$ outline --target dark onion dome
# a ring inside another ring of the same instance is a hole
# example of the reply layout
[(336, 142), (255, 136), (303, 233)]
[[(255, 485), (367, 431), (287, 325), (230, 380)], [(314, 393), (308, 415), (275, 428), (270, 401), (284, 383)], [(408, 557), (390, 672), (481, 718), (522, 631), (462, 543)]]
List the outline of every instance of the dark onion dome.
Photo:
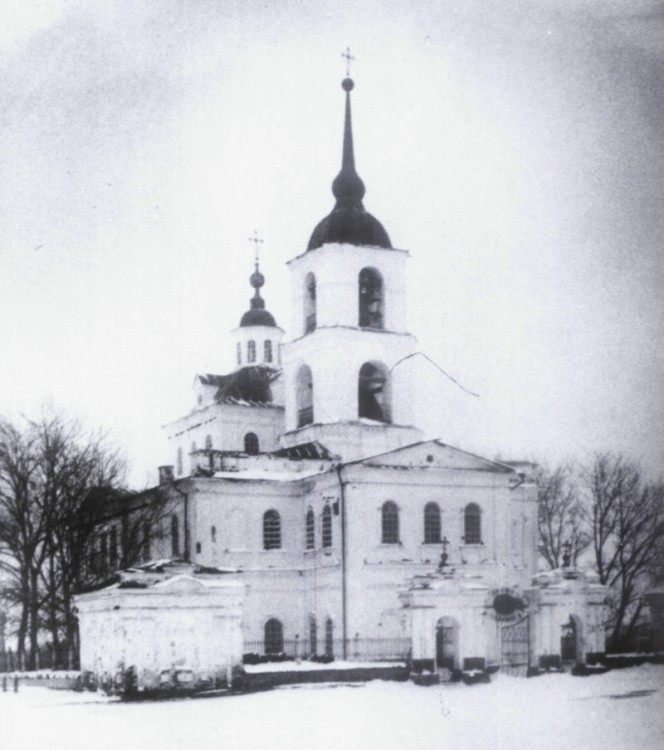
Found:
[(265, 308), (265, 303), (260, 294), (260, 289), (265, 283), (265, 277), (259, 270), (259, 264), (256, 262), (254, 273), (250, 277), (250, 284), (255, 290), (254, 296), (250, 301), (250, 310), (244, 313), (240, 322), (240, 327), (261, 326), (276, 327), (276, 322), (273, 316)]
[(332, 191), (337, 203), (331, 213), (318, 223), (313, 232), (306, 250), (313, 250), (327, 243), (345, 243), (359, 246), (364, 245), (386, 248), (392, 247), (388, 234), (379, 221), (365, 210), (362, 202), (365, 192), (365, 186), (355, 169), (352, 129), (350, 93), (354, 86), (352, 79), (346, 78), (342, 83), (342, 87), (346, 93), (345, 116), (341, 170), (332, 183)]

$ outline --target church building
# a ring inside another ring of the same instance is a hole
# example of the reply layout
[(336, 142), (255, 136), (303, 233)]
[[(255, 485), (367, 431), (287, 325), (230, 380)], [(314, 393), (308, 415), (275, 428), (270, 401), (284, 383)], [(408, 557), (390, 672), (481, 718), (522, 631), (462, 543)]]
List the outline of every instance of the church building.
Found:
[(206, 569), (222, 570), (245, 585), (240, 628), (244, 654), (350, 659), (411, 659), (414, 664), (450, 670), (498, 667), (528, 668), (560, 659), (563, 635), (574, 631), (573, 660), (583, 662), (587, 653), (603, 651), (603, 589), (569, 567), (537, 578), (537, 492), (531, 464), (491, 461), (435, 440), (425, 441), (415, 422), (413, 370), (398, 364), (418, 351), (416, 338), (406, 328), (405, 270), (410, 252), (393, 247), (387, 230), (364, 206), (365, 186), (355, 168), (351, 111), (352, 79), (343, 80), (345, 107), (341, 169), (332, 182), (334, 208), (314, 228), (306, 248), (290, 260), (292, 315), (287, 340), (263, 299), (266, 282), (257, 262), (249, 280), (254, 294), (230, 340), (236, 365), (231, 373), (196, 375), (191, 412), (166, 426), (170, 453), (168, 464), (160, 468), (160, 486), (170, 499), (162, 530), (149, 541), (150, 558), (179, 558)]

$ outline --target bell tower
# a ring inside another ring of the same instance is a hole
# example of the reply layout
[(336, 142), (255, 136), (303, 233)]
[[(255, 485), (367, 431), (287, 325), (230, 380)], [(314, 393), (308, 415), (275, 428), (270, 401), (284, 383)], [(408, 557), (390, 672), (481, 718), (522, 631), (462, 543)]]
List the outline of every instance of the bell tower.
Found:
[(286, 431), (281, 440), (286, 447), (317, 440), (346, 461), (387, 451), (421, 440), (421, 432), (413, 426), (413, 390), (408, 367), (397, 367), (398, 362), (416, 351), (416, 339), (406, 331), (405, 267), (409, 252), (394, 248), (382, 224), (364, 208), (365, 185), (355, 169), (351, 109), (352, 78), (346, 77), (341, 84), (346, 96), (341, 170), (331, 185), (335, 201), (334, 209), (316, 225), (305, 252), (289, 261), (292, 282), (293, 316), (292, 324), (293, 340), (283, 346), (285, 383)]

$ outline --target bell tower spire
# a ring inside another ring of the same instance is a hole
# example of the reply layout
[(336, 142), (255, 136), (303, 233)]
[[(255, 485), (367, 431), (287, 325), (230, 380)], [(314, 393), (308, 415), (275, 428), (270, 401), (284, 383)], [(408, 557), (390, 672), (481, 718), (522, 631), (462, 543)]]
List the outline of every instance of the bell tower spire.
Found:
[[(345, 99), (341, 169), (333, 181), (334, 209), (315, 228), (306, 252), (289, 262), (293, 283), (293, 340), (284, 346), (286, 433), (280, 437), (285, 447), (316, 441), (346, 460), (388, 451), (419, 440), (422, 433), (413, 425), (412, 386), (407, 368), (392, 369), (396, 363), (416, 350), (416, 341), (406, 330), (404, 277), (408, 251), (393, 249), (385, 229), (363, 206), (365, 186), (356, 170), (351, 105), (352, 80), (348, 75), (342, 82)], [(353, 59), (348, 49), (343, 56), (348, 64)]]
[(389, 236), (380, 222), (365, 209), (363, 201), (366, 190), (364, 183), (356, 171), (352, 124), (351, 95), (356, 83), (348, 76), (350, 61), (355, 59), (348, 48), (343, 55), (347, 64), (346, 70), (347, 74), (341, 85), (345, 93), (345, 106), (341, 170), (332, 182), (332, 191), (335, 198), (335, 205), (331, 213), (317, 224), (308, 243), (307, 251), (314, 250), (328, 243), (335, 243), (386, 248), (392, 248)]

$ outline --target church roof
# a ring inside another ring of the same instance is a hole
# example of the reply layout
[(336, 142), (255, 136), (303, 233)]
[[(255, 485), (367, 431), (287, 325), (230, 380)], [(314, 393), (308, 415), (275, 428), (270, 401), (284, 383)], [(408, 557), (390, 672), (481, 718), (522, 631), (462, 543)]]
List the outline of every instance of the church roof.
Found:
[(199, 376), (203, 384), (216, 386), (215, 402), (220, 403), (245, 404), (254, 406), (271, 404), (273, 399), (271, 388), (271, 383), (279, 376), (280, 372), (272, 368), (256, 365), (250, 365), (226, 375), (211, 375)]
[(319, 222), (312, 233), (306, 250), (313, 250), (327, 243), (344, 243), (359, 246), (375, 246), (389, 249), (392, 247), (388, 234), (380, 222), (364, 209), (362, 199), (365, 193), (365, 186), (355, 169), (352, 128), (350, 93), (354, 86), (352, 79), (347, 78), (341, 83), (346, 95), (344, 132), (341, 170), (332, 183), (332, 190), (336, 203), (331, 213)]
[(317, 459), (332, 460), (339, 457), (332, 454), (327, 448), (317, 441), (312, 441), (285, 448), (280, 449), (272, 453), (273, 456), (295, 459)]

